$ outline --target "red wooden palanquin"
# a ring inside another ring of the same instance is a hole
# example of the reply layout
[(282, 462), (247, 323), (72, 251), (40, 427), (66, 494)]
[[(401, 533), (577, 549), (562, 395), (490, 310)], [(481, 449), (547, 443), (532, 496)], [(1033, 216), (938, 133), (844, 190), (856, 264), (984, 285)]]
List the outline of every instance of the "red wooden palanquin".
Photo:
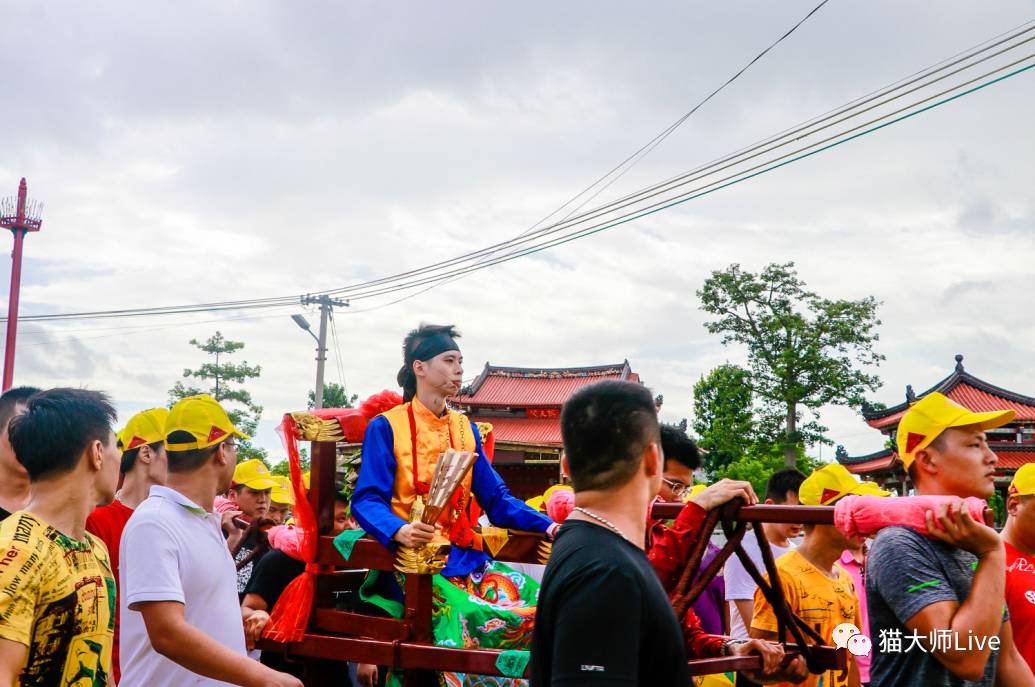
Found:
[[(354, 569), (395, 570), (395, 554), (375, 541), (364, 538), (357, 542), (348, 560), (343, 559), (328, 533), (332, 530), (336, 461), (336, 443), (315, 441), (311, 443), (311, 488), (309, 496), (321, 532), (316, 563), (330, 568), (347, 568), (353, 571), (319, 574), (308, 630), (301, 641), (284, 644), (263, 640), (259, 646), (264, 651), (283, 652), (288, 659), (305, 664), (305, 684), (310, 687), (339, 687), (345, 673), (344, 661), (371, 663), (403, 670), (406, 687), (435, 685), (437, 670), (487, 675), (502, 675), (496, 666), (499, 650), (435, 647), (432, 634), (432, 576), (407, 574), (405, 584), (405, 613), (400, 620), (335, 609), (335, 592), (355, 590), (362, 575)], [(761, 505), (727, 509), (723, 517), (746, 522), (781, 522), (833, 524), (833, 508)], [(691, 674), (700, 675), (761, 668), (761, 661), (757, 656), (696, 659), (689, 662)], [(514, 533), (496, 558), (505, 561), (538, 562), (537, 551), (543, 535)], [(820, 647), (815, 653), (826, 668), (845, 668), (846, 656), (843, 649)], [(682, 505), (661, 504), (655, 507), (654, 517), (674, 518)], [(788, 645), (788, 653), (795, 653), (795, 645)]]

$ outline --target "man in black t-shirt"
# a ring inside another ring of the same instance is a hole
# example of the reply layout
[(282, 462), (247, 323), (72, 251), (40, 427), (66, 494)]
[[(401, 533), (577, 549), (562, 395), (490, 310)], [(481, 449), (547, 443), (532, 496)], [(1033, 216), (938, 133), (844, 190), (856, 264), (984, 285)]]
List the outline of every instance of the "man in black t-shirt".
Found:
[(690, 684), (681, 630), (668, 598), (644, 552), (647, 507), (659, 490), (663, 466), (658, 420), (653, 398), (646, 388), (636, 383), (608, 381), (586, 386), (566, 401), (560, 417), (564, 449), (562, 469), (573, 481), (577, 505), (557, 535), (541, 587), (530, 662), (530, 687), (622, 685), (646, 687), (663, 686), (683, 687)]
[(690, 684), (682, 632), (669, 600), (644, 550), (648, 507), (660, 488), (664, 460), (653, 396), (642, 384), (608, 381), (584, 387), (565, 403), (560, 417), (565, 452), (561, 467), (573, 482), (577, 505), (557, 535), (540, 591), (529, 672), (531, 687), (571, 687), (607, 685), (637, 687), (684, 687)]

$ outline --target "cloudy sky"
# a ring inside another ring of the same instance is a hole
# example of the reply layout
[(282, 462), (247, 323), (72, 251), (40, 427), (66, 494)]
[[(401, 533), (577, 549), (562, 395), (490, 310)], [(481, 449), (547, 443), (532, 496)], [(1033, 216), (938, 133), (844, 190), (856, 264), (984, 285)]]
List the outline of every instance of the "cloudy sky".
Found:
[[(446, 259), (520, 234), (666, 127), (810, 10), (815, 0), (721, 2), (528, 2), (522, 3), (27, 2), (8, 4), (0, 30), (4, 104), (0, 111), (0, 194), (13, 193), (22, 175), (45, 206), (44, 231), (27, 239), (22, 314), (39, 314), (281, 296), (343, 286)], [(830, 298), (879, 298), (883, 387), (873, 399), (900, 403), (907, 382), (923, 390), (951, 372), (954, 353), (965, 353), (968, 371), (997, 384), (1035, 395), (1035, 317), (1026, 296), (1032, 291), (1035, 76), (1027, 73), (871, 136), (632, 224), (483, 271), (389, 307), (390, 298), (357, 301), (339, 316), (326, 377), (363, 396), (393, 386), (402, 335), (420, 321), (455, 322), (461, 329), (469, 378), (486, 363), (549, 367), (629, 361), (665, 402), (667, 420), (689, 416), (692, 384), (713, 366), (744, 357), (706, 333), (695, 292), (710, 272), (737, 261), (750, 270), (792, 259), (811, 288)], [(884, 86), (1035, 17), (1033, 3), (1007, 0), (998, 3), (833, 0), (598, 199), (602, 201), (678, 174)], [(283, 456), (272, 427), (280, 413), (301, 408), (314, 376), (312, 340), (288, 319), (302, 307), (202, 315), (22, 325), (15, 383), (84, 385), (109, 390), (125, 414), (161, 403), (184, 368), (204, 361), (187, 341), (219, 331), (248, 344), (242, 357), (264, 369), (250, 389), (267, 412), (257, 440)], [(853, 409), (831, 408), (822, 417), (851, 454), (876, 450), (882, 442)]]

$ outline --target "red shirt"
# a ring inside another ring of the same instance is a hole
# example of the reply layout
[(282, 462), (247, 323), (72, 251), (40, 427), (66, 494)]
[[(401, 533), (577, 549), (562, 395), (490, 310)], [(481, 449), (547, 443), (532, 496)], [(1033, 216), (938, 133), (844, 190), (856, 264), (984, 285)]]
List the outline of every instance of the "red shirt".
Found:
[(1021, 655), (1032, 669), (1035, 670), (1035, 558), (1025, 554), (1007, 542), (1004, 542), (1006, 554), (1006, 597), (1015, 645)]
[[(693, 545), (701, 536), (706, 512), (693, 502), (686, 504), (670, 528), (659, 522), (649, 523), (647, 555), (658, 575), (664, 589), (670, 594), (674, 591)], [(706, 633), (701, 626), (700, 620), (691, 606), (680, 620), (689, 657), (700, 658), (721, 656), (725, 637)]]
[[(116, 499), (110, 505), (96, 507), (92, 513), (87, 517), (86, 529), (104, 542), (108, 550), (117, 589), (119, 580), (119, 546), (124, 527), (134, 511)], [(115, 606), (115, 624), (112, 648), (112, 662), (113, 672), (116, 683), (120, 680), (121, 674), (119, 664), (119, 624), (118, 605)]]

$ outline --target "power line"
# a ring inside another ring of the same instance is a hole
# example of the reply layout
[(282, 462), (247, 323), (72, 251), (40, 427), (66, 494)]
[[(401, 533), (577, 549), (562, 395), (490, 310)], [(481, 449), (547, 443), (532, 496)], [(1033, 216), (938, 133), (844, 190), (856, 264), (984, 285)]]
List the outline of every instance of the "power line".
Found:
[[(820, 153), (953, 101), (1027, 71), (1035, 66), (1031, 64), (916, 110), (850, 135), (840, 140), (833, 137), (786, 155), (775, 164), (767, 163), (757, 166), (749, 173), (742, 173), (728, 177), (628, 214), (611, 220), (560, 236), (547, 242), (529, 247), (514, 254), (504, 256), (483, 264), (456, 270), (448, 275), (456, 278), (497, 264), (552, 248), (654, 214), (658, 212), (729, 187)], [(444, 278), (440, 276), (362, 296), (350, 296), (354, 300), (403, 290)], [(971, 83), (1003, 69), (1001, 68), (967, 82)], [(1035, 57), (1034, 53), (1014, 63), (1022, 62)], [(918, 104), (915, 103), (895, 112), (901, 112)], [(881, 117), (866, 124), (873, 124), (887, 117)], [(822, 143), (827, 143), (814, 150), (807, 150)], [(943, 93), (950, 92), (959, 87), (954, 87)], [(401, 298), (393, 302), (399, 302), (407, 298)], [(368, 308), (367, 312), (379, 308)]]
[[(915, 92), (1018, 47), (1034, 38), (1029, 37), (996, 53), (985, 56), (954, 71), (864, 109), (859, 109), (877, 98), (970, 59), (1034, 30), (1030, 28), (994, 42), (1006, 33), (978, 45), (992, 44), (980, 49), (974, 49), (962, 59), (954, 59), (964, 51), (938, 65), (916, 73), (922, 75), (916, 78), (908, 77), (898, 85), (881, 89), (846, 106), (813, 120), (805, 128), (821, 123), (853, 109), (859, 112), (804, 133), (802, 127), (789, 129), (790, 134), (779, 134), (743, 151), (692, 171), (589, 211), (577, 217), (541, 229), (532, 236), (519, 240), (512, 239), (443, 262), (380, 279), (328, 291), (323, 293), (345, 293), (354, 298), (368, 298), (412, 289), (431, 283), (423, 292), (468, 273), (567, 242), (572, 237), (579, 238), (619, 224), (643, 216), (645, 208), (638, 208), (626, 214), (611, 218), (598, 225), (583, 228), (539, 244), (517, 248), (534, 240), (538, 240), (585, 222), (633, 205), (737, 165), (845, 121), (850, 118), (885, 105), (909, 93)], [(83, 319), (91, 317), (127, 317), (145, 314), (180, 314), (193, 312), (272, 307), (293, 301), (294, 297), (281, 297), (274, 299), (257, 299), (185, 306), (171, 306), (160, 308), (34, 316), (26, 316), (24, 320)], [(993, 71), (871, 121), (813, 144), (820, 145), (863, 127), (969, 84), (1005, 68), (1001, 67)], [(774, 162), (769, 160), (747, 170), (741, 171), (682, 194), (696, 196), (700, 191), (714, 185), (724, 188), (737, 175), (760, 169)], [(492, 259), (411, 282), (394, 283), (407, 277), (440, 272), (447, 267), (462, 264), (486, 256)], [(787, 140), (760, 153), (745, 157), (742, 152), (751, 152), (782, 137)], [(781, 160), (797, 154), (811, 145), (775, 159)], [(679, 195), (660, 201), (647, 209), (668, 203)], [(508, 248), (510, 253), (498, 258), (491, 257)], [(384, 284), (384, 289), (369, 290), (372, 286)], [(706, 171), (712, 168), (708, 174), (697, 174), (698, 170)], [(1016, 65), (1028, 57), (1010, 64)], [(738, 155), (741, 159), (730, 163)]]
[[(522, 238), (541, 224), (577, 200), (620, 170), (620, 173), (562, 219), (567, 219), (603, 192), (647, 155), (655, 149), (704, 105), (739, 78), (749, 69), (799, 28), (830, 1), (823, 0), (801, 19), (719, 86), (701, 100), (677, 120), (616, 166), (524, 232), (514, 238)], [(172, 306), (165, 308), (143, 308), (118, 311), (102, 311), (56, 315), (48, 319), (85, 319), (91, 317), (127, 317), (148, 314), (177, 314), (195, 312), (198, 307), (210, 311), (236, 306), (243, 307), (268, 307), (274, 301), (285, 303), (298, 299), (299, 295), (269, 299), (262, 299), (202, 304), (191, 306)], [(36, 320), (43, 319), (37, 316)]]

